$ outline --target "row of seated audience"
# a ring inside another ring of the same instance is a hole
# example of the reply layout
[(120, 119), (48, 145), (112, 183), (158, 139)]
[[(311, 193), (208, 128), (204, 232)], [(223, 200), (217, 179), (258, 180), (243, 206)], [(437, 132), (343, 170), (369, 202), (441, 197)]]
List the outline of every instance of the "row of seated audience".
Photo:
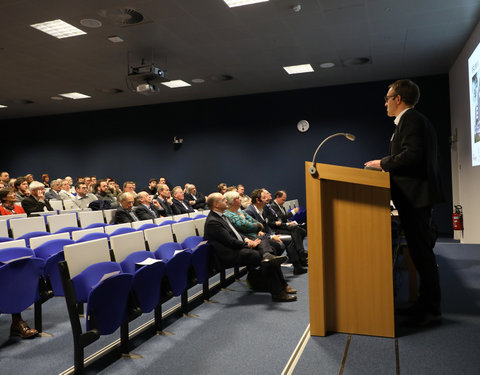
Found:
[[(275, 200), (267, 189), (255, 189), (250, 196), (246, 195), (244, 185), (229, 187), (224, 183), (218, 184), (218, 193), (212, 193), (207, 197), (197, 190), (195, 185), (187, 183), (184, 188), (176, 186), (171, 190), (162, 177), (158, 184), (156, 179), (151, 179), (147, 188), (139, 193), (135, 193), (135, 182), (125, 181), (122, 192), (116, 188), (114, 180), (98, 180), (93, 185), (90, 178), (91, 193), (84, 179), (77, 180), (73, 194), (68, 179), (56, 179), (47, 187), (48, 180), (29, 182), (27, 176), (16, 178), (13, 184), (14, 188), (8, 187), (0, 190), (0, 215), (9, 215), (21, 213), (30, 214), (41, 211), (53, 211), (48, 200), (71, 200), (81, 209), (92, 207), (92, 203), (103, 201), (109, 202), (108, 207), (117, 208), (112, 224), (137, 221), (192, 212), (206, 208), (211, 209), (205, 225), (205, 238), (210, 244), (224, 267), (243, 266), (259, 268), (274, 301), (291, 302), (296, 300), (296, 290), (287, 285), (280, 266), (288, 258), (282, 255), (285, 251), (292, 265), (294, 276), (307, 272), (308, 257), (302, 243), (306, 235), (305, 226), (289, 220), (300, 208), (287, 212), (283, 206), (287, 199), (287, 193), (281, 189), (275, 195)], [(35, 337), (38, 332), (32, 328), (22, 319), (21, 313), (12, 314), (11, 335), (17, 335), (23, 338)], [(2, 172), (0, 176), (0, 184), (12, 186), (10, 180), (5, 184), (8, 173)]]

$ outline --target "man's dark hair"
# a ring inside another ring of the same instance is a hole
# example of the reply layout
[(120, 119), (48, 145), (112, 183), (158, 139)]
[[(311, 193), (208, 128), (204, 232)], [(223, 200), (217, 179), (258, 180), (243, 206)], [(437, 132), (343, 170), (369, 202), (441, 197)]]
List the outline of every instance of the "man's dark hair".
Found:
[(258, 198), (258, 201), (261, 201), (261, 197), (262, 195), (263, 189), (256, 189), (252, 191), (251, 196), (252, 203), (256, 203)]
[(279, 198), (284, 196), (283, 195), (285, 194), (285, 191), (281, 190), (277, 191), (275, 194), (275, 198)]
[(418, 103), (420, 96), (420, 90), (417, 84), (412, 81), (407, 79), (398, 80), (388, 86), (394, 91), (395, 95), (400, 95), (402, 99), (407, 105), (414, 106)]
[(77, 190), (79, 189), (81, 185), (86, 185), (85, 182), (77, 182), (75, 185), (75, 189)]
[(24, 182), (28, 180), (24, 177), (19, 177), (15, 180), (14, 185), (15, 189), (18, 190), (18, 187)]

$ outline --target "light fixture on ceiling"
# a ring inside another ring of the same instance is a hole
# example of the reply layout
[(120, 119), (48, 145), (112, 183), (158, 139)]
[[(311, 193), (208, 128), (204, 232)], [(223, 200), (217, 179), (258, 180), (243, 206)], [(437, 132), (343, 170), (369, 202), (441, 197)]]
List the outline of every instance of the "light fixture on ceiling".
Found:
[(319, 64), (320, 68), (326, 69), (331, 68), (335, 66), (335, 63), (331, 62), (325, 62), (323, 63)]
[(125, 41), (119, 36), (115, 35), (113, 36), (109, 36), (107, 39), (113, 43), (120, 43)]
[(98, 28), (102, 26), (102, 22), (98, 20), (94, 19), (87, 18), (85, 19), (80, 20), (80, 24), (85, 27), (92, 28)]
[(38, 30), (46, 33), (59, 39), (77, 36), (86, 34), (87, 33), (59, 19), (51, 21), (29, 25)]
[(0, 103), (0, 109), (3, 108), (7, 108), (9, 107), (5, 105), (1, 105)]
[(299, 65), (289, 66), (284, 66), (283, 69), (289, 74), (298, 74), (303, 73), (314, 72), (314, 70), (310, 64), (303, 64)]
[(264, 2), (270, 1), (268, 0), (224, 0), (224, 1), (230, 8), (235, 7), (248, 5)]
[(68, 93), (58, 94), (61, 96), (67, 98), (76, 100), (79, 99), (83, 99), (90, 98), (90, 96), (76, 92), (70, 92), (72, 93)]
[(190, 84), (182, 80), (171, 80), (173, 81), (162, 82), (162, 85), (164, 85), (170, 88), (177, 88), (191, 86)]
[(206, 81), (202, 78), (195, 78), (191, 80), (193, 84), (194, 83), (203, 83)]
[(59, 96), (53, 96), (49, 98), (56, 101), (60, 101), (64, 100), (64, 98)]
[(302, 8), (301, 4), (295, 4), (297, 5), (293, 5), (291, 8), (293, 11), (297, 13), (301, 11)]

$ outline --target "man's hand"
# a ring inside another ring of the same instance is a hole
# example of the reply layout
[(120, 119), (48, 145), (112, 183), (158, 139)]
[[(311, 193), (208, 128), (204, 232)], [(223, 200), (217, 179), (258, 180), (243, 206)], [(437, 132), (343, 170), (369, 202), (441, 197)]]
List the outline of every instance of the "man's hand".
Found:
[(154, 200), (153, 198), (152, 203), (156, 208), (161, 209), (161, 205), (159, 203), (155, 198)]
[(278, 235), (274, 235), (276, 236), (273, 236), (270, 238), (280, 243), (282, 243), (282, 241)]
[(258, 238), (257, 238), (254, 240), (253, 241), (247, 238), (245, 238), (245, 242), (246, 242), (249, 248), (254, 248), (260, 244), (261, 240)]
[(282, 223), (282, 221), (280, 220), (276, 221), (275, 224), (276, 226), (280, 226)]
[(364, 162), (364, 166), (369, 167), (377, 168), (382, 169), (381, 164), (381, 160), (372, 160), (365, 163)]

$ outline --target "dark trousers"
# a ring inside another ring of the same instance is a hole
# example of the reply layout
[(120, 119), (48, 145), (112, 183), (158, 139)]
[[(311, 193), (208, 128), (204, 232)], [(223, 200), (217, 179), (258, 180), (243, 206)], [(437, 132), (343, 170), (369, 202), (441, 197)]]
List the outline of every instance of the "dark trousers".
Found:
[(436, 237), (436, 231), (433, 225), (431, 215), (432, 207), (415, 208), (410, 206), (407, 202), (399, 202), (393, 201), (398, 211), (401, 225), (405, 235), (411, 257), (420, 278), (419, 297), (418, 304), (427, 312), (434, 314), (439, 314), (441, 310), (440, 306), (441, 302), (441, 294), (438, 267), (433, 249), (435, 245)]

